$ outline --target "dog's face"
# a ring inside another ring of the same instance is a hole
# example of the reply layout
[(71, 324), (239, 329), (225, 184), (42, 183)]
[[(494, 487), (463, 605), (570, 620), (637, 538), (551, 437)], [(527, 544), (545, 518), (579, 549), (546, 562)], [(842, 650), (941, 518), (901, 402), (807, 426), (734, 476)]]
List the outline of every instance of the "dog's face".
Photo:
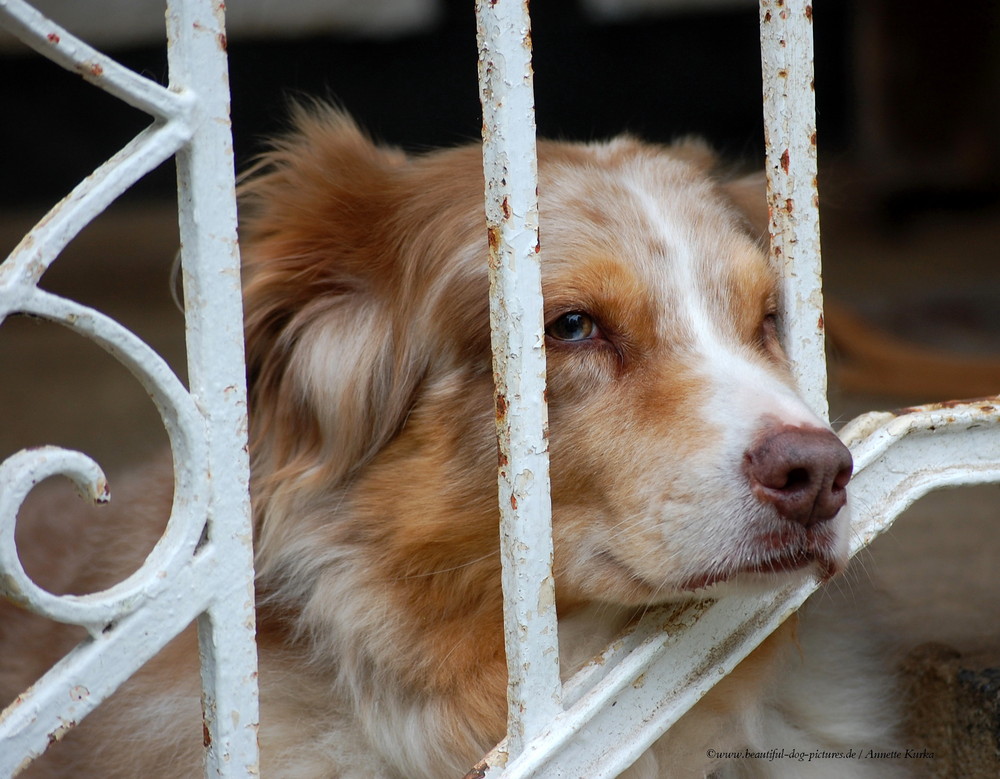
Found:
[(780, 279), (734, 205), (749, 182), (715, 185), (687, 161), (625, 141), (589, 151), (591, 159), (577, 170), (542, 167), (541, 208), (555, 533), (558, 569), (588, 597), (645, 603), (739, 577), (744, 586), (753, 578), (812, 565), (827, 577), (844, 565), (845, 536), (838, 514), (850, 474), (850, 454), (797, 396), (776, 331)]
[[(846, 546), (840, 511), (851, 466), (848, 452), (796, 395), (777, 335), (778, 276), (736, 206), (738, 185), (716, 184), (705, 175), (698, 150), (660, 148), (624, 139), (601, 145), (539, 144), (540, 233), (545, 310), (556, 578), (561, 602), (600, 601), (640, 604), (685, 597), (703, 586), (810, 567), (827, 577), (843, 566)], [(403, 576), (420, 576), (494, 557), (498, 542), (481, 156), (475, 147), (410, 158), (369, 145), (344, 119), (306, 119), (302, 136), (271, 156), (269, 171), (250, 187), (256, 210), (248, 231), (248, 342), (257, 478), (258, 545), (264, 566), (304, 538), (361, 539), (380, 550), (377, 563)], [(345, 519), (325, 517), (317, 507), (334, 504)], [(313, 525), (293, 530), (293, 517)]]

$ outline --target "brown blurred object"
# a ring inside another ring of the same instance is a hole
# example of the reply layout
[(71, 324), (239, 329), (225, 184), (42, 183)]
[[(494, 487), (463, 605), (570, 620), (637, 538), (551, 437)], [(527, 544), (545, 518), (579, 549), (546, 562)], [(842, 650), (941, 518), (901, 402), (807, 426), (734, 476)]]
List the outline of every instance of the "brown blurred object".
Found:
[(827, 298), (825, 305), (826, 332), (831, 349), (833, 378), (843, 391), (896, 396), (919, 396), (929, 400), (1000, 396), (1000, 358), (957, 353), (908, 341), (886, 331), (843, 303)]
[(843, 391), (882, 395), (920, 396), (928, 400), (988, 397), (1000, 394), (1000, 358), (962, 354), (911, 342), (885, 331), (843, 303), (828, 299), (825, 306), (826, 333), (831, 349), (833, 378)]

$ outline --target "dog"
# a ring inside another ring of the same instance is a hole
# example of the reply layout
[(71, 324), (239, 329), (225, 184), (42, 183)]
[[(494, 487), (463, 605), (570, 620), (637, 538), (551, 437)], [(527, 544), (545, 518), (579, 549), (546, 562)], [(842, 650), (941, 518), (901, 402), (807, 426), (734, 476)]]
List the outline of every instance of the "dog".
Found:
[[(506, 670), (503, 638), (482, 159), (475, 145), (413, 155), (374, 143), (340, 110), (313, 106), (297, 110), (294, 129), (273, 144), (241, 185), (260, 673), (262, 776), (289, 778), (460, 777), (506, 733)], [(764, 202), (759, 176), (718, 179), (714, 155), (697, 141), (658, 147), (624, 136), (605, 143), (538, 143), (541, 255), (545, 309), (555, 582), (564, 674), (570, 674), (648, 607), (770, 586), (795, 576), (835, 576), (847, 563), (846, 503), (851, 454), (798, 396), (779, 338), (780, 280), (749, 214)], [(895, 768), (881, 761), (763, 760), (753, 755), (772, 749), (838, 752), (890, 743), (896, 722), (891, 677), (871, 654), (852, 613), (831, 622), (817, 614), (789, 620), (629, 769), (626, 776), (889, 776)], [(200, 775), (201, 735), (196, 643), (188, 630), (38, 762), (25, 776), (175, 777)], [(60, 496), (25, 511), (21, 540), (26, 566), (55, 591), (86, 591), (117, 581), (156, 538), (170, 504), (170, 465), (161, 461), (126, 480), (117, 497), (129, 509), (106, 508), (87, 536), (100, 565), (76, 548), (74, 568), (51, 566), (52, 517), (69, 509)], [(76, 639), (71, 632), (9, 609), (3, 616), (2, 690), (14, 696)]]

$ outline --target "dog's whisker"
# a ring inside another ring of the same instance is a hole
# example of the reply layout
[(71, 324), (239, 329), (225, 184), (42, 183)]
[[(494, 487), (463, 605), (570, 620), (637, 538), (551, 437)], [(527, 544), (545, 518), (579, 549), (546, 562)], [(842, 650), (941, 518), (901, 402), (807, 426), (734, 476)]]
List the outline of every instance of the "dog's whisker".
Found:
[(436, 569), (429, 571), (395, 577), (393, 581), (402, 581), (439, 575), (464, 569), (482, 562), (499, 556), (499, 548), (472, 560), (467, 561), (457, 565), (445, 568)]

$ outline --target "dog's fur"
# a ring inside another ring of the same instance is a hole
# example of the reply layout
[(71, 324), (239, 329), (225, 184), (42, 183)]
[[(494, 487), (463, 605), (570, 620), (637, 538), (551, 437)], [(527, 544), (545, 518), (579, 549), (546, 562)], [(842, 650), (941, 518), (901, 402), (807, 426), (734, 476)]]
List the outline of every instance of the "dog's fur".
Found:
[[(459, 777), (504, 735), (506, 671), (503, 646), (482, 163), (476, 145), (412, 157), (371, 143), (341, 113), (300, 110), (296, 129), (264, 158), (243, 189), (247, 332), (259, 625), (262, 775), (278, 777)], [(760, 587), (781, 577), (837, 573), (847, 560), (843, 516), (796, 522), (781, 518), (752, 468), (762, 441), (785, 429), (831, 436), (797, 396), (775, 331), (779, 282), (743, 210), (761, 192), (757, 180), (714, 181), (708, 151), (694, 143), (662, 148), (622, 138), (601, 144), (539, 143), (541, 250), (546, 313), (555, 569), (563, 660), (567, 674), (651, 604), (692, 599), (728, 587)], [(882, 747), (892, 728), (890, 689), (847, 619), (832, 624), (805, 619), (798, 630), (790, 620), (630, 769), (633, 777), (705, 775), (886, 776), (890, 766), (862, 761), (726, 761), (706, 757), (706, 751)], [(199, 696), (194, 639), (185, 633), (37, 765), (37, 776), (196, 776), (200, 758)], [(58, 592), (100, 587), (120, 576), (127, 554), (106, 548), (146, 515), (154, 538), (170, 495), (169, 467), (157, 464), (115, 495), (126, 510), (105, 509), (89, 542), (106, 555), (101, 571), (78, 549), (71, 556), (77, 569), (45, 572), (44, 545), (59, 535), (24, 518), (21, 542), (29, 565)], [(30, 616), (4, 615), (1, 688), (12, 696), (72, 642)]]

